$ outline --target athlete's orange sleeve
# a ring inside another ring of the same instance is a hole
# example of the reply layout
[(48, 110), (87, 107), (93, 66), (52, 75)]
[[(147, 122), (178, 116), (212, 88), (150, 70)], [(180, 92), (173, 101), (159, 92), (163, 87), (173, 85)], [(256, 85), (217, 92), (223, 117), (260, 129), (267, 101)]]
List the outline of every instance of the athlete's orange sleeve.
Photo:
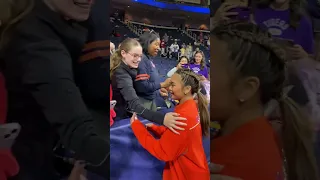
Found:
[(146, 127), (139, 120), (135, 120), (132, 124), (132, 129), (136, 137), (142, 146), (150, 153), (155, 157), (160, 160), (165, 161), (171, 161), (173, 160), (182, 154), (186, 151), (187, 143), (187, 131), (189, 130), (180, 131), (178, 130), (180, 134), (180, 135), (174, 133), (168, 129), (166, 130), (165, 131), (159, 140), (155, 139), (148, 131)]
[(157, 137), (161, 137), (162, 135), (167, 129), (165, 126), (159, 126), (154, 124), (150, 127), (147, 127), (147, 129), (154, 133)]

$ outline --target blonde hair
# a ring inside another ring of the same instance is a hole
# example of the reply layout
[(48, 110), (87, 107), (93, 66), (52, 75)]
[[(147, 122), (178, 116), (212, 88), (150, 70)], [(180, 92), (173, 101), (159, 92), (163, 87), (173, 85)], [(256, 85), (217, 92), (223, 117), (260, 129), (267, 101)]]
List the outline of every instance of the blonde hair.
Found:
[(132, 48), (137, 46), (141, 46), (139, 42), (136, 39), (132, 38), (127, 38), (122, 42), (120, 47), (113, 53), (110, 59), (110, 78), (111, 78), (114, 72), (120, 65), (122, 61), (122, 57), (121, 52), (122, 50), (126, 52), (129, 52)]
[(6, 45), (10, 38), (11, 37), (10, 32), (11, 27), (12, 27), (20, 21), (27, 15), (31, 12), (34, 6), (34, 0), (0, 0), (0, 18), (1, 22), (0, 31), (0, 49), (1, 49)]
[(191, 93), (197, 95), (198, 103), (198, 108), (200, 116), (200, 122), (202, 130), (202, 135), (207, 136), (209, 135), (210, 119), (208, 107), (208, 102), (206, 97), (200, 92), (201, 88), (201, 81), (199, 75), (198, 75), (191, 70), (189, 69), (178, 69), (176, 72), (176, 74), (180, 75), (184, 86), (190, 86), (191, 88)]

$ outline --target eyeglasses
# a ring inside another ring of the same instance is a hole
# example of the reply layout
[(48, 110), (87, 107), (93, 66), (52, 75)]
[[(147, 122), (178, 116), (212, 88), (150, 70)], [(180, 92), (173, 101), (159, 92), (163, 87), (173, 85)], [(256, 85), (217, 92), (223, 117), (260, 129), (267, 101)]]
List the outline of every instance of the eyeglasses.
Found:
[(136, 59), (144, 57), (142, 56), (144, 55), (134, 54), (127, 52), (129, 54), (135, 58)]

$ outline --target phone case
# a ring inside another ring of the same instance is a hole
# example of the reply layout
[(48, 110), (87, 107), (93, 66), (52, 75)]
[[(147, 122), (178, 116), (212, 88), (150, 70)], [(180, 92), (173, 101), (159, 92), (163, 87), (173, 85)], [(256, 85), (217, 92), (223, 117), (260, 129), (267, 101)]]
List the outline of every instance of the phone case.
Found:
[(8, 123), (10, 124), (6, 124), (0, 125), (0, 149), (10, 149), (13, 144), (15, 140), (18, 136), (20, 132), (21, 126), (17, 123)]

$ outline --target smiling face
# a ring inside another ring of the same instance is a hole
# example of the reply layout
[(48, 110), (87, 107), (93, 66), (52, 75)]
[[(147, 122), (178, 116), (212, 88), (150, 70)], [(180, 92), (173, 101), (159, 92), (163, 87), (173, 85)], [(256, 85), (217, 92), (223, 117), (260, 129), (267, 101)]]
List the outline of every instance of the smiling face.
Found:
[(152, 56), (154, 57), (157, 56), (158, 53), (160, 49), (160, 39), (158, 38), (152, 42), (148, 47), (148, 53)]
[(131, 68), (138, 68), (139, 63), (141, 62), (142, 54), (142, 48), (139, 44), (139, 46), (133, 46), (127, 53), (125, 50), (121, 50), (121, 55), (123, 59), (123, 60), (125, 63), (126, 64)]
[(195, 63), (197, 64), (201, 64), (203, 58), (202, 53), (196, 53), (194, 57), (195, 59)]
[(57, 12), (60, 13), (67, 18), (70, 19), (78, 21), (84, 21), (88, 19), (90, 13), (91, 7), (93, 3), (93, 0), (44, 0), (47, 5), (52, 9)]

